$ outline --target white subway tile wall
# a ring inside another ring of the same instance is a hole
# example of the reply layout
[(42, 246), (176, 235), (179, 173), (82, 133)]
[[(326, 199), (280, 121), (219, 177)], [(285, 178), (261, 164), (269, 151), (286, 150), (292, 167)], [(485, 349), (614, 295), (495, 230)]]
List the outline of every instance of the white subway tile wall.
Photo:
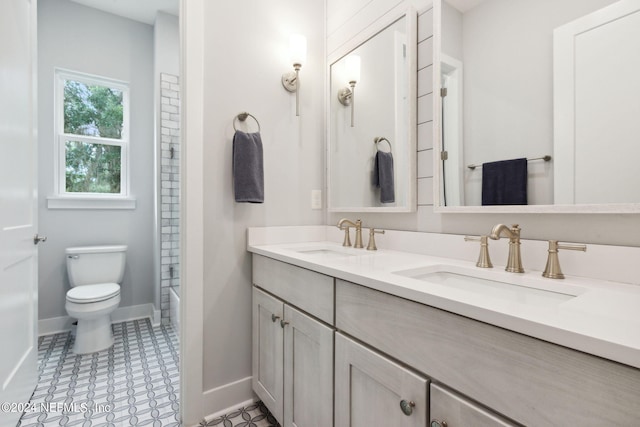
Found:
[(179, 296), (180, 276), (180, 262), (179, 258), (180, 248), (180, 231), (179, 227), (180, 215), (180, 172), (179, 168), (180, 160), (180, 94), (179, 77), (171, 74), (161, 73), (160, 78), (161, 86), (160, 90), (161, 100), (161, 238), (161, 325), (167, 325), (171, 323), (170, 296), (170, 287), (173, 287)]

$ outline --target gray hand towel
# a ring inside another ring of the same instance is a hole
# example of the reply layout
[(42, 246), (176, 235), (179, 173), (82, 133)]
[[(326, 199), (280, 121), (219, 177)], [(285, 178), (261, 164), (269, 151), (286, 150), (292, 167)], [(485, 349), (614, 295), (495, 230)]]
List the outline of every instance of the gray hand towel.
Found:
[(247, 133), (240, 131), (236, 131), (233, 140), (233, 181), (235, 198), (236, 202), (264, 203), (264, 178), (263, 155), (263, 148), (260, 135), (259, 133)]
[(482, 185), (482, 206), (495, 205), (527, 205), (527, 158), (525, 158), (493, 162), (483, 164)]
[(374, 183), (380, 190), (380, 199), (381, 203), (394, 203), (395, 199), (393, 157), (391, 153), (377, 151), (375, 158), (374, 171)]

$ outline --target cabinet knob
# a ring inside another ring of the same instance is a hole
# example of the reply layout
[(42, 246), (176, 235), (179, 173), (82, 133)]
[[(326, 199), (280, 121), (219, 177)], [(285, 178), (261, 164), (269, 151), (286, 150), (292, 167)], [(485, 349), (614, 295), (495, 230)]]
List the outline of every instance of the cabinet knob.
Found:
[(271, 318), (274, 323), (279, 319), (280, 319), (280, 317), (274, 314), (272, 314)]
[(405, 415), (410, 416), (413, 412), (413, 408), (415, 407), (415, 403), (412, 401), (408, 401), (404, 399), (400, 401), (400, 406), (402, 411)]
[(290, 323), (288, 321), (280, 320), (280, 324), (282, 328), (283, 328)]
[(436, 419), (433, 419), (430, 423), (430, 427), (447, 427), (447, 425), (446, 421), (440, 421)]

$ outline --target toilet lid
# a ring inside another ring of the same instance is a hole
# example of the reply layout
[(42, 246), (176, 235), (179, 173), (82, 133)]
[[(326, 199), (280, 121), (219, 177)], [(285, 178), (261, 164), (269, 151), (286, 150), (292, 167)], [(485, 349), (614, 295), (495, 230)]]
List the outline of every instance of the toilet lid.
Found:
[(85, 285), (74, 287), (68, 291), (66, 297), (67, 301), (78, 303), (88, 303), (104, 301), (118, 295), (120, 292), (120, 286), (115, 283), (104, 283), (102, 284)]

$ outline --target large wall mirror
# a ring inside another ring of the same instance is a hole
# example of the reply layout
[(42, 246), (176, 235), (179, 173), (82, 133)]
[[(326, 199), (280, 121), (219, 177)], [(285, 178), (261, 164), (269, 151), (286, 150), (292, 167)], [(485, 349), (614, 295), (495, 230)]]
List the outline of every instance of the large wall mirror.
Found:
[(640, 212), (640, 37), (640, 4), (636, 0), (436, 0), (436, 7), (436, 83), (442, 88), (435, 137), (444, 156), (438, 156), (436, 184), (437, 212)]
[(328, 113), (328, 210), (335, 212), (407, 212), (416, 210), (416, 25), (417, 17), (415, 10), (408, 10), (400, 16), (391, 16), (381, 19), (375, 28), (369, 28), (366, 35), (361, 34), (329, 58), (330, 74)]

